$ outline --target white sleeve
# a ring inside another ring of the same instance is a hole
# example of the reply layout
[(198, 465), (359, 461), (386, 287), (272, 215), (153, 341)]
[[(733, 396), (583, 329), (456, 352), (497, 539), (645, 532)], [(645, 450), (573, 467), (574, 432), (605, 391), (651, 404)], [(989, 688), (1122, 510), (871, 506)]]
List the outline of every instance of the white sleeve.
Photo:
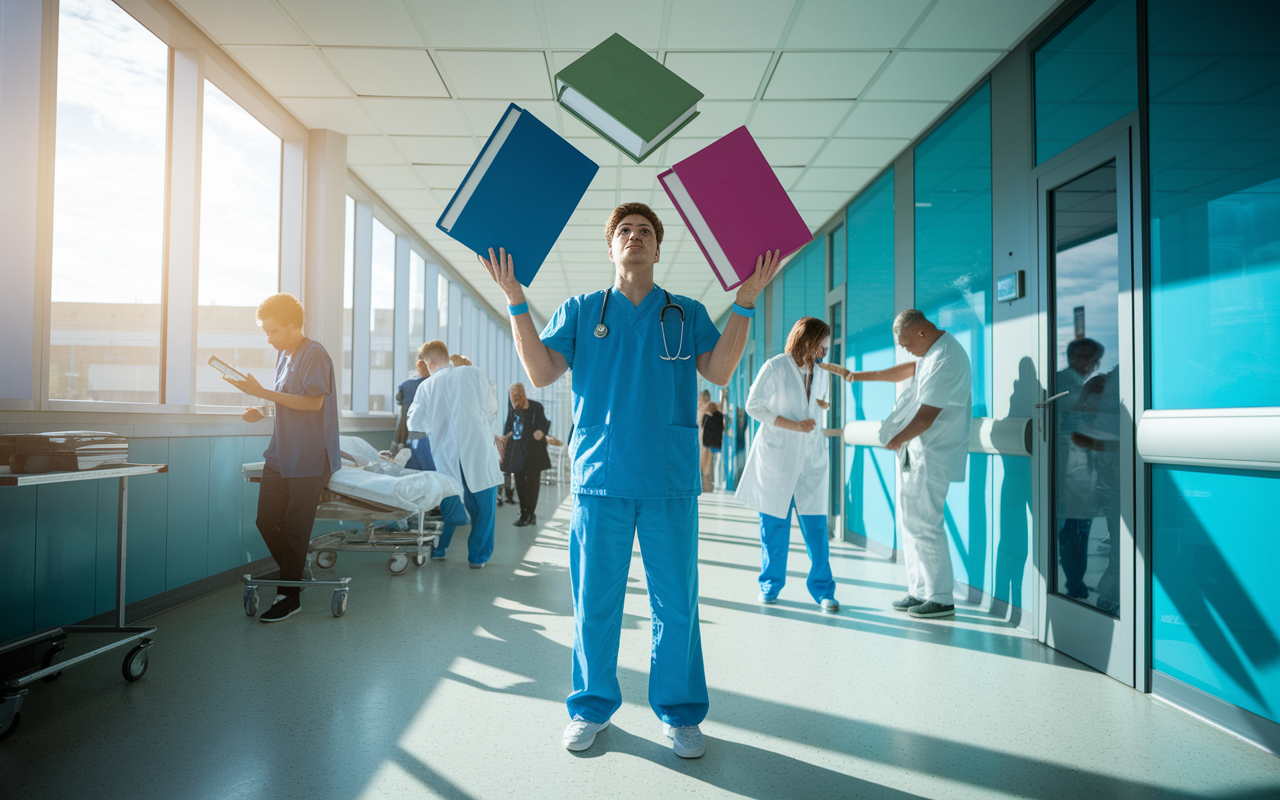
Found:
[(408, 430), (427, 434), (426, 407), (427, 381), (425, 380), (418, 386), (410, 406), (406, 423)]
[(774, 425), (779, 414), (773, 411), (776, 382), (773, 378), (773, 362), (767, 362), (760, 371), (750, 388), (745, 407), (747, 414), (761, 423), (767, 425)]

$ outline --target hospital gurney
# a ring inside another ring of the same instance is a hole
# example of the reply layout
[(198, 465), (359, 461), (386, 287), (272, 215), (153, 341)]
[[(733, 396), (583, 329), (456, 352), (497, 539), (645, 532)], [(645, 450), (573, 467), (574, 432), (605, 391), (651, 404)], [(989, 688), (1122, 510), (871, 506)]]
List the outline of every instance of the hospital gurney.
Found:
[[(387, 564), (387, 571), (393, 575), (404, 574), (411, 560), (419, 566), (425, 563), (442, 527), (442, 522), (425, 518), (445, 497), (462, 493), (458, 482), (443, 473), (411, 470), (382, 458), (373, 446), (359, 437), (340, 437), (343, 467), (332, 475), (317, 507), (316, 519), (360, 523), (361, 529), (332, 531), (311, 540), (308, 547), (307, 574), (313, 562), (321, 569), (331, 568), (336, 562), (338, 551), (391, 551)], [(255, 577), (246, 574), (242, 578), (246, 614), (253, 617), (259, 605), (259, 585), (264, 584), (306, 587), (333, 586), (332, 613), (340, 617), (345, 611), (349, 577), (330, 579), (311, 579), (294, 582), (274, 580), (270, 575)], [(258, 462), (242, 465), (245, 480), (259, 482), (264, 464)], [(416, 519), (409, 531), (387, 530), (386, 524)]]

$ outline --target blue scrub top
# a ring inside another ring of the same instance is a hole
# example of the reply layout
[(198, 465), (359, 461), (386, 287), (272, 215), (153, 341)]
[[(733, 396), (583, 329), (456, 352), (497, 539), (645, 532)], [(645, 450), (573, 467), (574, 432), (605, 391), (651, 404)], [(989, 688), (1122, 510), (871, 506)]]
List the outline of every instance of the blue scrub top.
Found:
[(332, 362), (326, 350), (319, 342), (304, 338), (292, 355), (278, 352), (274, 386), (274, 391), (286, 394), (324, 397), (321, 409), (314, 411), (294, 410), (282, 404), (276, 404), (275, 426), (271, 440), (263, 455), (266, 465), (278, 471), (282, 478), (311, 477), (337, 472), (341, 467), (336, 387)]
[(667, 295), (656, 285), (638, 307), (613, 288), (604, 318), (610, 334), (602, 340), (593, 335), (604, 303), (605, 290), (573, 297), (560, 306), (540, 335), (544, 344), (565, 356), (572, 373), (574, 434), (569, 444), (572, 467), (571, 489), (574, 493), (635, 499), (697, 497), (702, 490), (698, 465), (697, 388), (696, 357), (713, 349), (720, 335), (702, 303), (673, 293), (670, 299), (685, 311), (682, 347), (680, 316), (673, 308), (667, 311), (664, 325), (669, 353), (692, 358), (667, 362), (659, 316)]

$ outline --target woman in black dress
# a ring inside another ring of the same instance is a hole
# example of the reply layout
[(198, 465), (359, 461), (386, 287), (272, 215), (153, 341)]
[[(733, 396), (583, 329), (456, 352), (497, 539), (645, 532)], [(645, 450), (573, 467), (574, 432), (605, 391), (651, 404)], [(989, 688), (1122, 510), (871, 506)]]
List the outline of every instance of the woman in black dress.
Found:
[(515, 526), (524, 526), (536, 523), (536, 508), (540, 487), (540, 472), (551, 467), (547, 449), (546, 435), (549, 430), (549, 423), (542, 404), (528, 399), (523, 384), (515, 383), (510, 388), (511, 407), (504, 428), (504, 435), (511, 435), (506, 448), (504, 470), (514, 474), (521, 515)]

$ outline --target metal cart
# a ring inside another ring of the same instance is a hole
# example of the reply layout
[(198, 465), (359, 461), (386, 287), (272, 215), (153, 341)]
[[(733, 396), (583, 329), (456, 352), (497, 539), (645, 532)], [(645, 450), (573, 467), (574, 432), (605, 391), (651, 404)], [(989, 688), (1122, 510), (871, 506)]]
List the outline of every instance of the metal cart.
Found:
[[(26, 648), (39, 648), (43, 650), (39, 666), (13, 675), (3, 676), (3, 694), (0, 698), (0, 741), (12, 734), (19, 724), (21, 707), (28, 690), (26, 686), (38, 680), (53, 681), (66, 669), (125, 645), (134, 644), (122, 661), (122, 675), (127, 682), (138, 681), (146, 672), (156, 626), (126, 626), (126, 574), (128, 477), (167, 472), (167, 465), (140, 465), (128, 464), (78, 472), (54, 472), (39, 474), (0, 474), (0, 486), (23, 486), (91, 480), (119, 479), (115, 625), (72, 625), (46, 629), (0, 645), (0, 654), (11, 653)], [(76, 633), (113, 634), (113, 641), (59, 663), (58, 659), (65, 648), (66, 635)]]

